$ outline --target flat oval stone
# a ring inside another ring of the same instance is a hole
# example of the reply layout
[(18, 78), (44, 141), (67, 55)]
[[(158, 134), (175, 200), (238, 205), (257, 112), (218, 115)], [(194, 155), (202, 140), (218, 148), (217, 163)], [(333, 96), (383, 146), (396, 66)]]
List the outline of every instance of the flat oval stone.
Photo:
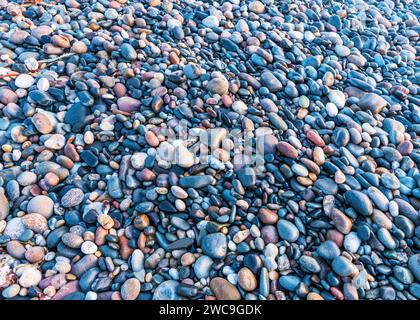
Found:
[(195, 262), (193, 266), (194, 272), (197, 278), (201, 279), (202, 278), (207, 278), (209, 275), (209, 273), (214, 262), (210, 257), (206, 256), (200, 256)]
[(419, 280), (420, 282), (420, 254), (416, 254), (409, 257), (408, 262), (408, 266), (410, 270), (414, 275), (418, 282)]
[(182, 300), (183, 298), (177, 294), (176, 290), (179, 284), (177, 281), (173, 280), (169, 280), (162, 282), (154, 291), (152, 299), (155, 300)]
[(53, 214), (53, 210), (54, 204), (53, 200), (47, 196), (41, 195), (40, 195), (31, 199), (28, 203), (27, 208), (27, 212), (30, 213), (36, 213), (40, 214), (46, 218), (48, 219)]
[(202, 188), (211, 184), (214, 180), (212, 176), (207, 175), (203, 175), (201, 176), (187, 176), (181, 177), (179, 181), (179, 185), (184, 188)]
[(298, 239), (300, 234), (299, 231), (295, 225), (291, 222), (287, 220), (282, 219), (277, 222), (277, 229), (279, 234), (281, 238), (289, 242), (294, 242)]
[(397, 248), (398, 244), (397, 243), (388, 230), (384, 228), (380, 228), (377, 233), (379, 241), (387, 248), (392, 250)]
[(140, 293), (141, 285), (139, 280), (135, 278), (131, 278), (127, 280), (126, 280), (122, 286), (121, 289), (121, 298), (124, 300), (136, 300), (138, 296)]
[(298, 277), (293, 275), (285, 275), (287, 276), (282, 276), (279, 278), (279, 282), (280, 286), (284, 288), (289, 291), (295, 292), (297, 288), (301, 281), (302, 280)]
[(213, 258), (217, 259), (221, 259), (225, 257), (227, 252), (227, 240), (225, 235), (221, 233), (214, 233), (206, 235), (202, 238), (201, 243), (201, 247), (204, 253), (210, 257)]
[(15, 85), (19, 88), (26, 89), (31, 87), (35, 82), (35, 80), (31, 75), (27, 74), (20, 74), (15, 80)]
[(74, 207), (78, 205), (83, 202), (84, 196), (84, 194), (82, 190), (78, 188), (73, 188), (68, 191), (64, 195), (61, 199), (61, 203), (63, 207), (68, 208)]
[(395, 266), (393, 269), (393, 273), (396, 278), (401, 282), (404, 284), (408, 285), (414, 282), (414, 277), (413, 275), (409, 269), (401, 266)]
[(276, 92), (282, 89), (282, 85), (280, 81), (270, 72), (268, 71), (266, 71), (261, 74), (261, 82), (264, 86), (268, 88), (268, 90), (272, 92)]
[(351, 232), (345, 236), (344, 239), (344, 244), (343, 242), (344, 247), (347, 251), (352, 253), (356, 253), (359, 248), (361, 244), (361, 240), (356, 232)]
[(372, 186), (367, 189), (367, 193), (368, 195), (375, 205), (377, 207), (381, 210), (384, 211), (388, 211), (389, 201), (381, 191), (377, 188), (373, 186)]
[(371, 215), (373, 211), (373, 207), (370, 199), (363, 193), (359, 191), (355, 190), (351, 190), (346, 192), (344, 196), (348, 204), (354, 209), (358, 212), (365, 216), (369, 216)]
[(326, 240), (318, 246), (317, 251), (318, 255), (325, 259), (330, 260), (332, 260), (340, 255), (340, 250), (335, 242), (331, 240)]
[(214, 78), (208, 82), (207, 87), (206, 87), (211, 93), (220, 95), (221, 96), (227, 93), (229, 89), (229, 84), (225, 77), (216, 77), (218, 78)]
[(25, 288), (29, 288), (33, 286), (37, 286), (39, 282), (40, 282), (42, 278), (42, 274), (41, 273), (36, 267), (32, 266), (25, 266), (24, 268), (23, 266), (23, 271), (20, 276), (18, 281), (21, 286)]
[(337, 256), (332, 262), (332, 267), (334, 271), (335, 272), (339, 275), (343, 277), (345, 277), (349, 276), (355, 272), (356, 268), (354, 264), (343, 256)]
[(252, 291), (256, 289), (258, 284), (255, 276), (251, 270), (245, 267), (238, 271), (238, 283), (241, 288), (246, 291)]
[(9, 213), (9, 203), (7, 198), (4, 193), (0, 192), (0, 220), (5, 220)]
[(299, 258), (299, 263), (302, 268), (302, 270), (308, 273), (316, 273), (320, 272), (321, 269), (319, 263), (312, 257), (306, 255), (302, 255), (300, 259)]
[(284, 141), (280, 141), (277, 145), (277, 149), (280, 154), (289, 158), (295, 159), (298, 157), (298, 153), (296, 149), (290, 144)]
[(240, 300), (241, 296), (237, 288), (225, 279), (218, 277), (214, 277), (210, 282), (210, 287), (215, 296), (216, 296), (217, 300)]
[(333, 223), (337, 230), (344, 234), (348, 234), (351, 231), (353, 224), (350, 218), (347, 217), (344, 213), (339, 210), (335, 208), (334, 208), (331, 213), (331, 219)]
[(135, 50), (130, 44), (126, 43), (125, 43), (121, 45), (120, 50), (121, 54), (125, 59), (129, 60), (133, 60), (137, 58), (137, 54)]
[(377, 114), (381, 112), (387, 105), (387, 101), (385, 99), (374, 93), (365, 93), (359, 101), (359, 105), (361, 109), (366, 110), (370, 110), (373, 114)]
[(141, 104), (141, 101), (131, 97), (122, 97), (117, 100), (117, 104), (120, 111), (121, 110), (127, 112), (133, 112), (138, 110)]

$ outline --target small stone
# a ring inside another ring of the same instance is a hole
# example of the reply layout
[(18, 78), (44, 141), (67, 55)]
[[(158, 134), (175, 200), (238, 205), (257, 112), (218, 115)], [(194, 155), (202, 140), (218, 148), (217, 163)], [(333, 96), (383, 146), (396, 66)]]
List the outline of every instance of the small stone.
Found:
[(37, 177), (35, 173), (27, 171), (23, 172), (17, 177), (17, 180), (20, 186), (28, 186), (36, 183), (37, 181)]
[(363, 193), (359, 191), (355, 190), (350, 190), (345, 193), (345, 198), (347, 202), (348, 203), (358, 212), (365, 216), (369, 216), (371, 215), (373, 211), (373, 207), (370, 199)]
[(6, 249), (8, 254), (17, 259), (23, 259), (25, 256), (26, 250), (24, 246), (18, 241), (12, 240), (7, 243)]
[(298, 157), (298, 153), (296, 149), (290, 144), (284, 141), (280, 141), (277, 145), (277, 149), (281, 155), (285, 156), (289, 158), (295, 159)]
[(414, 278), (413, 275), (409, 269), (401, 266), (395, 266), (393, 269), (393, 273), (396, 278), (401, 282), (406, 285), (409, 285), (414, 282)]
[(107, 230), (111, 229), (114, 225), (114, 221), (113, 220), (109, 215), (105, 214), (100, 214), (98, 217), (98, 222), (103, 228)]
[(61, 203), (63, 207), (68, 208), (74, 207), (78, 205), (83, 202), (84, 196), (84, 194), (82, 190), (78, 188), (73, 188), (71, 189), (65, 193), (61, 199)]
[(48, 134), (52, 132), (55, 126), (56, 122), (54, 118), (46, 113), (42, 112), (38, 112), (32, 117), (32, 121), (38, 131), (43, 134)]
[(61, 150), (64, 146), (66, 142), (66, 140), (64, 136), (60, 134), (52, 134), (44, 143), (44, 144), (47, 148), (55, 150)]
[(177, 293), (176, 290), (179, 284), (177, 281), (173, 280), (167, 280), (158, 285), (153, 294), (153, 300), (182, 300), (182, 296), (181, 298)]
[(217, 259), (221, 259), (225, 257), (227, 252), (227, 242), (226, 237), (224, 234), (220, 233), (212, 233), (212, 234), (205, 235), (201, 241), (201, 247), (204, 253), (210, 257), (213, 258)]
[(359, 105), (361, 109), (366, 110), (370, 110), (373, 114), (377, 114), (381, 112), (387, 105), (387, 101), (385, 99), (374, 93), (367, 93), (362, 96), (362, 97), (359, 102)]
[(44, 258), (45, 254), (45, 251), (43, 247), (37, 246), (35, 247), (30, 247), (25, 253), (25, 259), (29, 261), (31, 263), (37, 263), (41, 262)]
[(332, 265), (332, 267), (334, 271), (335, 272), (339, 275), (343, 277), (345, 277), (349, 276), (355, 272), (357, 270), (355, 266), (351, 261), (346, 258), (342, 256), (338, 256), (333, 260)]
[(18, 281), (21, 286), (25, 288), (29, 288), (35, 286), (37, 286), (40, 281), (41, 281), (42, 275), (40, 271), (34, 267), (32, 266), (25, 266), (20, 276)]
[(260, 1), (252, 1), (248, 6), (249, 10), (257, 14), (261, 14), (265, 12), (265, 8), (264, 4)]
[(195, 262), (193, 266), (194, 272), (197, 278), (201, 279), (202, 278), (207, 278), (209, 275), (211, 269), (214, 262), (210, 257), (206, 256), (200, 256)]
[(138, 296), (140, 293), (141, 285), (139, 280), (135, 278), (131, 278), (127, 280), (126, 280), (122, 286), (121, 289), (121, 296), (123, 300), (136, 300)]
[(30, 75), (26, 74), (20, 74), (15, 80), (15, 85), (19, 88), (26, 89), (31, 87), (35, 82), (34, 78)]
[(9, 213), (9, 202), (7, 198), (4, 193), (0, 192), (0, 220), (5, 220)]
[(134, 112), (138, 110), (141, 104), (141, 101), (138, 100), (131, 97), (122, 97), (117, 100), (118, 109), (127, 112)]
[(304, 255), (299, 259), (299, 263), (302, 268), (302, 270), (308, 273), (316, 273), (320, 272), (321, 268), (318, 262), (314, 258), (309, 256)]
[(214, 94), (217, 94), (221, 96), (227, 93), (229, 89), (229, 84), (225, 77), (221, 76), (223, 77), (218, 77), (214, 78), (208, 82), (207, 86), (207, 90)]
[(258, 284), (254, 274), (253, 274), (251, 270), (245, 267), (238, 271), (238, 283), (241, 288), (248, 292), (252, 291), (256, 289)]
[(120, 50), (122, 57), (123, 57), (128, 60), (133, 60), (137, 58), (137, 54), (135, 50), (130, 44), (125, 43), (121, 45)]
[(336, 54), (340, 57), (345, 57), (349, 56), (351, 52), (349, 48), (345, 46), (341, 45), (336, 45), (335, 50)]
[(174, 160), (176, 164), (183, 168), (189, 168), (193, 166), (195, 162), (194, 157), (194, 156), (187, 148), (182, 145), (180, 145), (175, 148), (175, 151)]
[(295, 242), (299, 237), (299, 231), (293, 223), (287, 220), (281, 219), (280, 219), (277, 224), (277, 229), (279, 234), (281, 238), (289, 242)]
[(0, 101), (1, 103), (6, 105), (10, 103), (17, 103), (18, 99), (18, 97), (16, 93), (9, 89), (5, 88), (0, 88)]
[(20, 238), (21, 236), (25, 231), (25, 226), (22, 218), (16, 218), (18, 217), (10, 219), (7, 223), (6, 226), (3, 232), (3, 235), (8, 237), (12, 240), (16, 240)]
[(217, 278), (213, 278), (210, 282), (210, 287), (215, 296), (216, 296), (217, 300), (240, 300), (241, 296), (237, 288), (225, 279), (224, 278), (216, 277)]
[(331, 213), (331, 219), (333, 223), (337, 230), (344, 234), (348, 234), (351, 230), (353, 225), (352, 221), (342, 212), (338, 209), (334, 208)]
[(21, 289), (19, 285), (17, 284), (13, 284), (8, 287), (2, 290), (2, 296), (6, 299), (10, 299), (16, 297), (19, 293)]
[(346, 103), (346, 98), (343, 92), (342, 92), (338, 90), (331, 90), (328, 95), (328, 97), (331, 102), (335, 106), (339, 109), (345, 108), (344, 107)]
[(214, 28), (219, 26), (219, 21), (217, 17), (212, 15), (203, 19), (202, 22), (206, 27), (210, 28)]
[(47, 220), (46, 220), (45, 216), (38, 213), (30, 213), (22, 217), (22, 222), (23, 224), (26, 228), (38, 233), (42, 233), (46, 231), (48, 228)]
[(408, 266), (411, 271), (414, 275), (418, 282), (419, 280), (420, 282), (420, 254), (414, 254), (416, 255), (412, 255), (408, 260)]
[(83, 41), (75, 41), (72, 45), (70, 51), (75, 53), (78, 54), (83, 54), (87, 52), (88, 50), (87, 46), (86, 45)]
[(37, 213), (43, 216), (48, 219), (53, 213), (54, 201), (53, 203), (52, 199), (47, 196), (41, 195), (40, 195), (31, 199), (28, 203), (27, 208), (27, 212), (30, 213)]
[(345, 236), (344, 241), (344, 248), (348, 251), (352, 253), (356, 253), (359, 248), (361, 244), (361, 240), (358, 236), (356, 232), (351, 232)]
[(94, 254), (98, 249), (97, 245), (94, 242), (90, 241), (85, 241), (81, 246), (81, 250), (83, 254), (87, 255), (90, 254)]
[(327, 240), (322, 243), (321, 243), (317, 249), (317, 253), (323, 258), (328, 260), (332, 260), (340, 255), (340, 250), (335, 242), (331, 240)]
[(71, 248), (76, 249), (80, 248), (83, 242), (83, 238), (79, 235), (75, 233), (68, 232), (68, 233), (63, 234), (61, 241), (67, 246)]

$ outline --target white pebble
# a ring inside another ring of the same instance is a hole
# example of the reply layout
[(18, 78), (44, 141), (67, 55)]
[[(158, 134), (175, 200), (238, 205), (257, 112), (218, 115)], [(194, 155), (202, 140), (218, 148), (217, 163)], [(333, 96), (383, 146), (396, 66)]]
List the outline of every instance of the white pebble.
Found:
[(328, 116), (333, 117), (337, 116), (338, 114), (338, 110), (337, 106), (333, 103), (330, 102), (326, 104), (326, 109)]
[(42, 77), (44, 78), (40, 78), (37, 83), (37, 89), (41, 91), (47, 91), (49, 89), (50, 85), (49, 81), (47, 80), (49, 79)]
[(29, 88), (33, 85), (35, 81), (33, 77), (31, 75), (25, 74), (20, 74), (15, 80), (15, 84), (18, 88), (22, 88), (25, 89)]
[(94, 242), (90, 241), (86, 241), (81, 245), (81, 249), (82, 253), (86, 254), (86, 255), (95, 253), (96, 252), (98, 248), (96, 244)]

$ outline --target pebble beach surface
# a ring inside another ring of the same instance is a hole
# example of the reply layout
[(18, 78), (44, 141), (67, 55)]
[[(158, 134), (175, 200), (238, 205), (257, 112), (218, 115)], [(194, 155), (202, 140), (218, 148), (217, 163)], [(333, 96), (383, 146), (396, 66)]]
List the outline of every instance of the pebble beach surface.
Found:
[[(166, 299), (249, 300), (415, 300), (420, 298), (420, 86), (419, 1), (403, 0), (288, 1), (260, 0), (197, 1), (169, 0), (48, 0), (14, 1), (0, 1), (0, 299), (81, 300), (162, 300)], [(233, 148), (236, 133), (250, 144)], [(208, 142), (197, 142), (201, 135), (212, 137)], [(170, 138), (186, 132), (188, 139)]]

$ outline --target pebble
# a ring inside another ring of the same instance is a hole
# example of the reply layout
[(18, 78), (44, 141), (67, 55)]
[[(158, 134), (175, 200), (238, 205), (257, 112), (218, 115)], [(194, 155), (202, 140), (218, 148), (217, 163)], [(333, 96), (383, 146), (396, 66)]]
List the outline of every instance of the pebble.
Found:
[(359, 105), (361, 109), (366, 110), (370, 110), (373, 114), (377, 114), (381, 112), (387, 105), (387, 103), (385, 99), (374, 93), (365, 93), (361, 98), (359, 102)]
[(240, 287), (244, 290), (249, 292), (254, 290), (256, 289), (258, 284), (256, 278), (251, 270), (245, 267), (238, 271), (238, 283)]
[(416, 255), (412, 255), (408, 260), (408, 266), (410, 270), (418, 281), (420, 281), (420, 254), (414, 254)]
[(210, 257), (216, 259), (221, 259), (225, 257), (227, 252), (227, 240), (225, 235), (221, 233), (212, 233), (214, 234), (209, 234), (203, 237), (201, 241), (201, 247), (204, 253)]
[(20, 74), (15, 80), (15, 85), (19, 88), (25, 89), (29, 88), (35, 83), (35, 79), (30, 75), (26, 74)]
[(291, 222), (287, 220), (282, 219), (277, 222), (277, 229), (281, 239), (283, 239), (289, 242), (294, 242), (298, 239), (300, 234), (299, 231), (295, 225)]
[(126, 280), (122, 286), (121, 289), (121, 298), (124, 300), (136, 300), (140, 292), (141, 286), (140, 282), (138, 279), (134, 278), (129, 278), (131, 279)]
[(19, 285), (25, 288), (29, 288), (32, 287), (37, 286), (40, 281), (41, 281), (42, 275), (40, 271), (35, 267), (30, 265), (22, 268), (22, 270), (20, 276), (18, 280)]
[(196, 260), (193, 266), (194, 272), (197, 277), (199, 279), (208, 277), (211, 269), (214, 262), (210, 257), (203, 255)]
[(207, 90), (214, 94), (217, 94), (221, 96), (227, 93), (229, 89), (229, 84), (225, 77), (221, 76), (222, 77), (218, 77), (214, 78), (208, 82), (207, 86)]
[(370, 199), (363, 193), (359, 191), (354, 190), (350, 190), (345, 193), (345, 198), (349, 205), (362, 215), (367, 216), (371, 215), (373, 211), (373, 207)]
[(210, 282), (210, 287), (215, 296), (216, 296), (217, 300), (240, 300), (241, 296), (237, 288), (226, 280), (226, 279), (218, 277), (214, 277)]
[(40, 195), (31, 199), (28, 203), (27, 208), (27, 212), (30, 213), (37, 213), (45, 217), (46, 218), (50, 218), (53, 213), (54, 202), (48, 196)]
[(9, 202), (7, 198), (4, 193), (0, 192), (0, 220), (5, 220), (8, 215), (10, 210), (9, 207)]
[(167, 280), (158, 285), (155, 290), (153, 294), (153, 300), (182, 300), (181, 296), (177, 295), (176, 288), (177, 288), (179, 284), (177, 281), (173, 280)]
[(336, 256), (332, 262), (332, 267), (334, 271), (335, 272), (339, 275), (344, 277), (352, 275), (355, 272), (356, 268), (353, 263), (346, 258), (342, 256)]
[(332, 260), (339, 256), (340, 254), (340, 250), (339, 248), (335, 242), (331, 240), (327, 240), (320, 245), (319, 245), (317, 249), (317, 253), (323, 258), (328, 260)]
[(84, 198), (84, 194), (82, 189), (77, 188), (73, 188), (66, 192), (61, 199), (61, 203), (63, 207), (68, 208), (74, 207), (78, 205), (82, 202)]

